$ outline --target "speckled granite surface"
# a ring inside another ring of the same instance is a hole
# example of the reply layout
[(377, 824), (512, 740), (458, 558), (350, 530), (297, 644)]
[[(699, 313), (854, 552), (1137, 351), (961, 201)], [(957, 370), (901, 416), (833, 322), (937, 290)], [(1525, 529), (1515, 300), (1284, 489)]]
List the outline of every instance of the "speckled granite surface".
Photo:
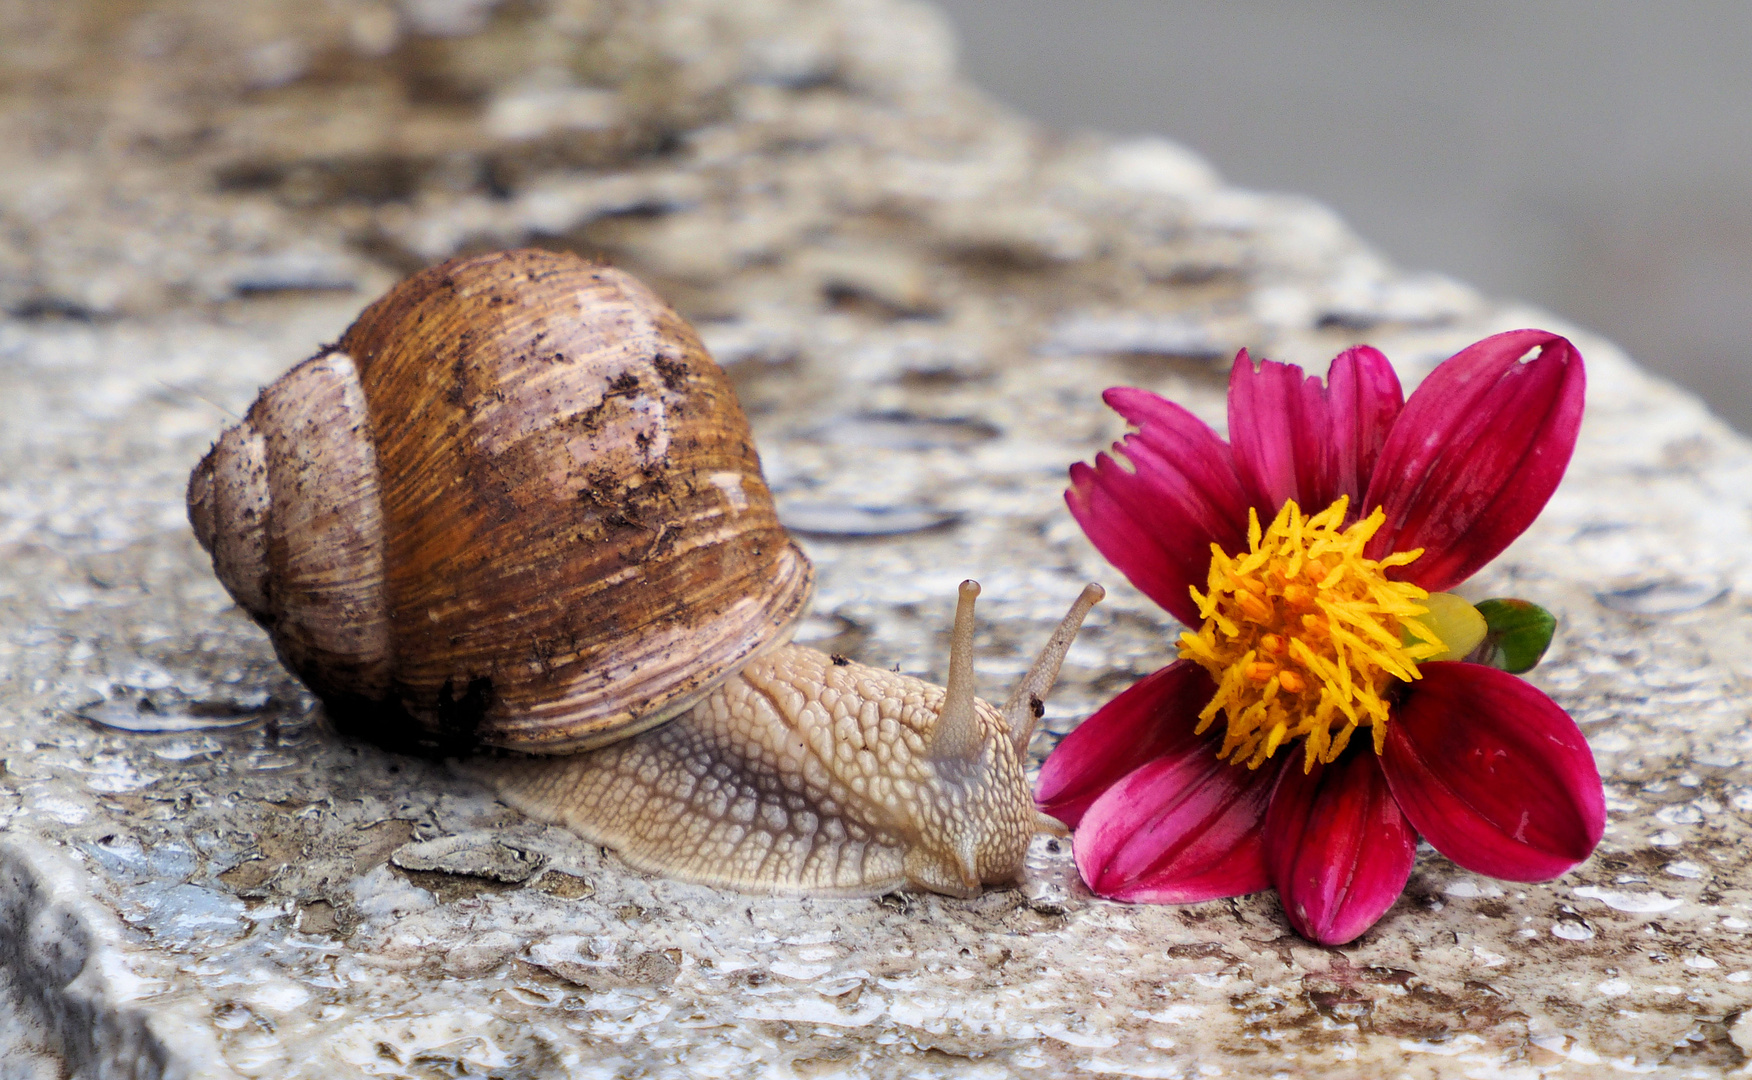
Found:
[[(144, 12), (115, 5), (1, 6), (0, 283), (0, 871), (0, 1035), (8, 1076), (1467, 1076), (1724, 1075), (1743, 1071), (1752, 1047), (1752, 514), (1752, 445), (1598, 339), (1446, 281), (1396, 273), (1315, 204), (1227, 189), (1195, 157), (1167, 143), (1049, 135), (995, 110), (957, 80), (939, 20), (897, 0), (538, 4), (266, 5), (249, 21), (192, 0)], [(1580, 720), (1606, 776), (1610, 824), (1595, 858), (1546, 886), (1492, 883), (1424, 852), (1402, 901), (1355, 945), (1317, 949), (1291, 935), (1271, 895), (1179, 908), (1127, 908), (1088, 896), (1061, 841), (1037, 837), (1027, 885), (966, 902), (925, 895), (854, 901), (764, 900), (645, 878), (563, 832), (529, 823), (447, 769), (337, 738), (213, 578), (182, 517), (186, 472), (260, 385), (328, 339), (402, 269), (458, 251), (531, 241), (610, 255), (672, 298), (734, 373), (785, 515), (820, 568), (821, 588), (802, 640), (940, 679), (956, 581), (981, 579), (980, 685), (999, 698), (1084, 579), (1112, 590), (1072, 654), (1035, 755), (1101, 701), (1166, 660), (1176, 628), (1101, 562), (1061, 507), (1064, 470), (1120, 433), (1096, 393), (1114, 382), (1151, 386), (1221, 425), (1224, 357), (1237, 347), (1315, 366), (1357, 339), (1383, 347), (1410, 383), (1459, 345), (1528, 323), (1573, 332), (1590, 364), (1590, 411), (1570, 475), (1537, 526), (1463, 592), (1528, 596), (1558, 613), (1560, 637), (1534, 679)]]

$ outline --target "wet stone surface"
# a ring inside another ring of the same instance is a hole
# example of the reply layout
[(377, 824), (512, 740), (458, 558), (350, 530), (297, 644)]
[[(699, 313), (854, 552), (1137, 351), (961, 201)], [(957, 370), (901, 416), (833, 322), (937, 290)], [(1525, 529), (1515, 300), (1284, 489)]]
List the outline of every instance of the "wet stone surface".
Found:
[[(5, 137), (0, 145), (0, 866), (0, 1027), (9, 1075), (266, 1076), (1595, 1076), (1620, 1071), (1703, 1078), (1743, 1071), (1752, 1049), (1752, 445), (1597, 338), (1445, 280), (1399, 274), (1316, 204), (1232, 190), (1177, 146), (1044, 133), (994, 109), (957, 79), (940, 19), (899, 0), (554, 4), (263, 4), (254, 22), (223, 19), (193, 0), (123, 17), (102, 3), (0, 8)], [(1151, 386), (1222, 427), (1225, 359), (1236, 348), (1317, 367), (1358, 339), (1386, 350), (1409, 385), (1455, 349), (1493, 331), (1534, 324), (1572, 333), (1589, 361), (1589, 412), (1571, 474), (1538, 524), (1463, 592), (1532, 598), (1558, 614), (1559, 638), (1532, 679), (1578, 718), (1607, 780), (1609, 828), (1596, 856), (1556, 882), (1528, 886), (1479, 879), (1424, 850), (1403, 899), (1356, 944), (1320, 949), (1293, 936), (1270, 894), (1180, 908), (1115, 906), (1086, 893), (1063, 840), (1036, 837), (1025, 884), (967, 901), (907, 894), (860, 901), (755, 898), (652, 879), (565, 832), (531, 823), (444, 767), (339, 738), (214, 579), (183, 518), (186, 473), (257, 388), (337, 334), (399, 272), (457, 252), (526, 242), (609, 255), (672, 299), (734, 374), (777, 496), (821, 574), (802, 641), (941, 680), (956, 582), (982, 580), (977, 658), (984, 695), (1000, 698), (1084, 580), (1109, 586), (1049, 705), (1035, 760), (1094, 706), (1168, 660), (1177, 626), (1105, 567), (1062, 508), (1064, 470), (1122, 433), (1096, 392), (1117, 383)]]

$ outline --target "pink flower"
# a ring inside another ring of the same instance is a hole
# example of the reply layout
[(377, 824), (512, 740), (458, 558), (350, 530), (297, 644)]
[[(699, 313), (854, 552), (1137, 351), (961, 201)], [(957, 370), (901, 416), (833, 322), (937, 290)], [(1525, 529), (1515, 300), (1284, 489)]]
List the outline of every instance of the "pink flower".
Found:
[(1361, 935), (1391, 907), (1410, 875), (1418, 833), (1462, 868), (1511, 881), (1550, 880), (1588, 857), (1604, 832), (1603, 788), (1589, 747), (1572, 719), (1543, 693), (1506, 671), (1453, 659), (1472, 651), (1484, 627), (1472, 606), (1445, 593), (1494, 558), (1533, 521), (1558, 484), (1574, 449), (1584, 398), (1583, 360), (1566, 338), (1524, 329), (1481, 340), (1440, 365), (1406, 402), (1387, 358), (1371, 347), (1350, 348), (1333, 361), (1325, 384), (1294, 366), (1237, 356), (1229, 387), (1229, 444), (1183, 408), (1141, 389), (1111, 388), (1103, 399), (1137, 428), (1097, 462), (1072, 466), (1068, 505), (1096, 547), (1140, 589), (1191, 629), (1179, 639), (1181, 658), (1121, 693), (1063, 740), (1041, 769), (1039, 806), (1074, 829), (1075, 860), (1095, 893), (1123, 901), (1185, 903), (1276, 888), (1292, 927), (1318, 943), (1341, 944)]

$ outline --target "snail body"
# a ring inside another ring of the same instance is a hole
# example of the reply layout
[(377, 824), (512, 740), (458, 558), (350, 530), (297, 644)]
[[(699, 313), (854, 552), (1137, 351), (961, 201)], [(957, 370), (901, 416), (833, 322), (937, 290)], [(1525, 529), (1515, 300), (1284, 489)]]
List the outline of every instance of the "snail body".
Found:
[(787, 643), (814, 587), (811, 564), (778, 522), (746, 421), (727, 380), (686, 323), (630, 275), (564, 254), (518, 251), (452, 261), (413, 276), (366, 309), (339, 341), (276, 380), (192, 473), (189, 518), (223, 585), (268, 632), (282, 661), (322, 699), (337, 726), (395, 748), (460, 757), (510, 804), (619, 850), (635, 866), (692, 880), (758, 891), (854, 895), (912, 886), (965, 896), (1017, 876), (1037, 816), (1021, 765), (1036, 709), (1098, 588), (1090, 587), (1003, 711), (972, 696), (972, 582), (961, 589), (947, 690)]

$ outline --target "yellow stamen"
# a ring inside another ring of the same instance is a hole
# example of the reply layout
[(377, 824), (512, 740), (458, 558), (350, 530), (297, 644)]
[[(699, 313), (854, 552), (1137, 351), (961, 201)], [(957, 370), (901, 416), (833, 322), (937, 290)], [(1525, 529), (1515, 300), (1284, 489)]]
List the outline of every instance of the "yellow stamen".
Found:
[(1234, 595), (1242, 615), (1253, 621), (1265, 621), (1271, 617), (1273, 610), (1268, 601), (1247, 591), (1240, 591)]
[(1200, 714), (1201, 733), (1222, 713), (1227, 727), (1219, 756), (1255, 768), (1288, 742), (1304, 740), (1304, 769), (1336, 759), (1358, 727), (1369, 727), (1376, 752), (1382, 749), (1390, 711), (1387, 696), (1394, 684), (1419, 679), (1418, 662), (1450, 654), (1440, 637), (1459, 619), (1445, 599), (1435, 601), (1419, 586), (1387, 579), (1385, 569), (1414, 561), (1423, 551), (1396, 552), (1376, 561), (1363, 557), (1364, 547), (1385, 521), (1382, 510), (1344, 528), (1348, 499), (1344, 497), (1310, 517), (1291, 500), (1264, 530), (1250, 511), (1247, 551), (1233, 557), (1213, 544), (1206, 591), (1191, 590), (1204, 624), (1180, 637), (1180, 655), (1207, 668), (1217, 685), (1217, 692)]
[(1246, 675), (1249, 680), (1263, 684), (1268, 682), (1278, 671), (1276, 666), (1268, 662), (1255, 661), (1246, 665)]

